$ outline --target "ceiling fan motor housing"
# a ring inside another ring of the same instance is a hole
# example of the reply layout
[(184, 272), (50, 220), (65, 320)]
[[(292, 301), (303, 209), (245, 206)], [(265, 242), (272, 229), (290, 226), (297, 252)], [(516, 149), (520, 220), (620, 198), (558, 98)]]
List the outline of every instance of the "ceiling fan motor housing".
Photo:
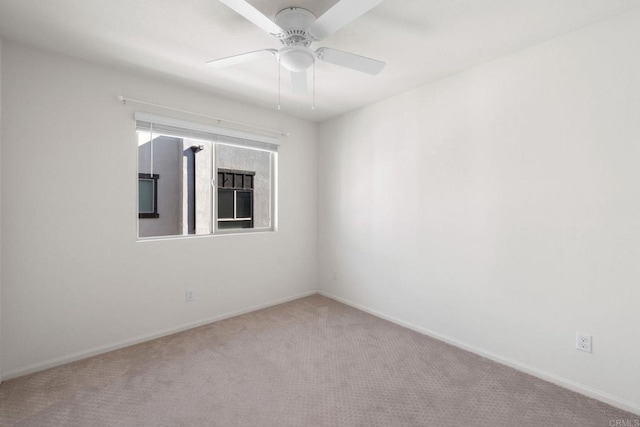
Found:
[(314, 23), (316, 19), (315, 15), (306, 9), (294, 7), (290, 7), (282, 10), (276, 14), (275, 22), (279, 27), (283, 29), (285, 33), (285, 37), (281, 38), (281, 42), (286, 46), (296, 45), (309, 46), (313, 40), (310, 36), (307, 30)]

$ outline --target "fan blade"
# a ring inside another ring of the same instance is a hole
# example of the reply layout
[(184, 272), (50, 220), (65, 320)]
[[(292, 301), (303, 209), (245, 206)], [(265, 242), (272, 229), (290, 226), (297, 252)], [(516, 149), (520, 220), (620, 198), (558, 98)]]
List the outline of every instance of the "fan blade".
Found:
[(306, 70), (301, 72), (291, 72), (291, 78), (292, 90), (294, 94), (306, 94), (307, 90), (307, 74)]
[(245, 0), (219, 0), (219, 1), (235, 11), (237, 13), (245, 18), (260, 28), (269, 33), (276, 36), (283, 35), (284, 31), (280, 27)]
[(380, 73), (385, 66), (385, 62), (338, 50), (329, 48), (318, 48), (316, 52), (318, 59), (337, 65), (374, 75)]
[(263, 49), (265, 50), (254, 51), (219, 59), (214, 60), (207, 62), (207, 65), (213, 68), (222, 68), (231, 66), (247, 62), (266, 58), (273, 57), (277, 54), (277, 50), (273, 49)]
[(332, 34), (344, 26), (363, 15), (384, 1), (382, 0), (341, 0), (332, 7), (315, 21), (311, 26), (308, 31), (316, 40), (321, 40)]

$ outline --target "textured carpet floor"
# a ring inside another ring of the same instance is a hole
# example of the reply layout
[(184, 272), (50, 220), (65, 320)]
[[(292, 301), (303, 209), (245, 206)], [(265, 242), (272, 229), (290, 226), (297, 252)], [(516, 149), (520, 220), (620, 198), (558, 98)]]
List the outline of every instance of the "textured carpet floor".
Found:
[(477, 426), (612, 426), (616, 420), (635, 422), (638, 417), (524, 374), (323, 297), (312, 296), (70, 364), (5, 382), (0, 387), (0, 425), (35, 426)]

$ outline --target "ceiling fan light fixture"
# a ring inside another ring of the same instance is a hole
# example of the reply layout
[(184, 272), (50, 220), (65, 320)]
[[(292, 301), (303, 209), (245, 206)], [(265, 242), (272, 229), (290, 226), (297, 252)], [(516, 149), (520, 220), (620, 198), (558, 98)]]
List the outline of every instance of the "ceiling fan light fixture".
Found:
[(280, 64), (288, 70), (294, 72), (301, 72), (307, 70), (314, 64), (315, 56), (312, 50), (303, 46), (289, 46), (281, 49), (278, 54)]

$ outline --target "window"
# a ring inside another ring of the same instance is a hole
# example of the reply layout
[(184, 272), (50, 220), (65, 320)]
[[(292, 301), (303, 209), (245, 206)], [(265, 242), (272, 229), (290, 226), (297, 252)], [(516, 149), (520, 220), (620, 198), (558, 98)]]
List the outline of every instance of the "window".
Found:
[(218, 168), (218, 229), (244, 228), (253, 228), (253, 192), (255, 172), (224, 169)]
[(202, 235), (234, 232), (275, 231), (277, 139), (258, 135), (251, 135), (232, 130), (141, 113), (136, 113), (136, 121), (138, 140), (138, 238), (166, 236)]
[(157, 181), (159, 177), (158, 174), (138, 173), (138, 195), (139, 199), (138, 203), (139, 211), (139, 218), (157, 218), (159, 217), (157, 205)]

